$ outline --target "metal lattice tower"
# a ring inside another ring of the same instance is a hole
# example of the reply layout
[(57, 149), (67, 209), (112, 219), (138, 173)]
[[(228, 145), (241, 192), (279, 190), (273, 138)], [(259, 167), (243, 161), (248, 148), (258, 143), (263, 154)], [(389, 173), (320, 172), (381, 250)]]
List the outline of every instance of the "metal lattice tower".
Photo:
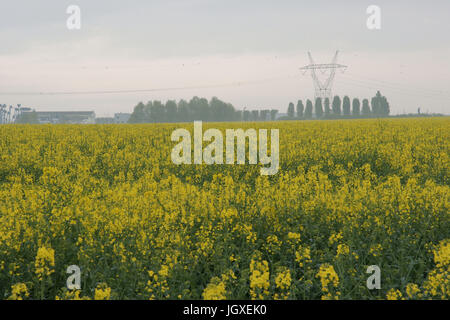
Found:
[[(315, 91), (315, 98), (321, 98), (322, 100), (329, 97), (330, 103), (332, 98), (332, 87), (336, 72), (337, 69), (342, 69), (343, 73), (348, 66), (337, 64), (337, 59), (339, 51), (336, 51), (334, 58), (330, 64), (316, 64), (313, 59), (311, 54), (309, 51), (308, 53), (310, 64), (304, 67), (300, 68), (305, 74), (309, 69), (311, 72), (311, 77), (312, 75)], [(325, 75), (329, 71), (328, 77), (323, 83), (317, 75), (317, 70), (320, 70), (321, 74)]]

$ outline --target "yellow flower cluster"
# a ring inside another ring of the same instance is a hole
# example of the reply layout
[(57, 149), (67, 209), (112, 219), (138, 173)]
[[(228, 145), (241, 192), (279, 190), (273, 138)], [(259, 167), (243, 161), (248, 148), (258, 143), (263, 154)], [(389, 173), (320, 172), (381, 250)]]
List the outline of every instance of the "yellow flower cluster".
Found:
[(279, 293), (275, 293), (274, 298), (274, 299), (278, 300), (282, 299), (285, 300), (289, 298), (290, 292), (289, 292), (291, 285), (292, 280), (290, 270), (287, 268), (282, 268), (282, 270), (276, 275), (275, 280), (276, 288), (280, 291)]
[(103, 284), (99, 284), (95, 290), (94, 295), (94, 299), (97, 300), (109, 300), (111, 296), (111, 288), (109, 288), (106, 284), (102, 283)]
[(288, 233), (287, 238), (295, 243), (296, 243), (300, 242), (301, 238), (300, 234), (299, 233), (289, 232)]
[(339, 286), (339, 278), (333, 266), (328, 264), (321, 264), (319, 271), (316, 276), (316, 277), (320, 279), (323, 294), (322, 297), (323, 300), (338, 299), (340, 294), (341, 293), (335, 289)]
[(269, 280), (270, 276), (268, 262), (264, 260), (260, 261), (261, 260), (253, 260), (252, 258), (250, 265), (250, 295), (252, 299), (263, 299), (269, 296), (269, 290), (270, 282)]
[(388, 291), (386, 296), (387, 300), (401, 300), (402, 298), (402, 293), (397, 289), (396, 289), (393, 288)]
[(430, 297), (435, 297), (440, 299), (447, 300), (450, 298), (450, 239), (447, 239), (440, 242), (436, 249), (433, 251), (434, 259), (436, 266), (429, 274), (424, 284), (424, 295)]
[(55, 265), (54, 250), (51, 248), (44, 247), (40, 247), (37, 252), (36, 258), (35, 261), (35, 272), (38, 277), (39, 280), (43, 280), (44, 278), (49, 276), (54, 272), (53, 268)]
[(228, 270), (228, 271), (222, 274), (221, 278), (217, 277), (213, 277), (210, 282), (204, 290), (202, 295), (203, 299), (208, 300), (223, 300), (227, 299), (227, 285), (232, 286), (237, 278), (232, 270)]
[(310, 263), (312, 262), (311, 257), (311, 251), (309, 247), (302, 246), (296, 251), (295, 255), (295, 259), (298, 263), (301, 268), (305, 266), (305, 264)]
[(336, 259), (337, 259), (341, 256), (345, 256), (349, 254), (350, 253), (350, 249), (348, 245), (344, 244), (339, 244), (337, 247)]
[(214, 277), (204, 290), (202, 295), (205, 300), (225, 300), (226, 298), (226, 284), (217, 277)]
[(11, 296), (7, 299), (12, 300), (22, 300), (25, 298), (29, 297), (29, 293), (26, 284), (22, 283), (17, 283), (11, 287)]
[(420, 290), (417, 284), (409, 283), (406, 287), (406, 293), (409, 298), (412, 299), (420, 298), (422, 295), (420, 294)]
[(450, 267), (450, 239), (446, 239), (441, 242), (439, 246), (434, 252), (434, 259), (437, 268), (441, 268)]
[(169, 288), (166, 276), (165, 277), (166, 272), (166, 268), (163, 267), (158, 274), (152, 271), (148, 271), (149, 279), (147, 282), (147, 286), (146, 290), (150, 295), (150, 300), (157, 299), (170, 298), (170, 294), (168, 292)]
[[(430, 119), (379, 119), (324, 121), (296, 121), (245, 123), (204, 123), (203, 129), (216, 128), (224, 133), (228, 129), (280, 129), (280, 170), (275, 176), (260, 176), (260, 165), (174, 165), (171, 160), (171, 133), (180, 127), (193, 131), (192, 123), (125, 125), (22, 125), (0, 126), (0, 296), (27, 299), (272, 299), (384, 299), (393, 297), (409, 299), (450, 299), (450, 203), (450, 118), (443, 117)], [(74, 291), (65, 290), (67, 266), (78, 265), (82, 272), (82, 289)], [(371, 264), (381, 267), (381, 290), (368, 290), (366, 270)]]

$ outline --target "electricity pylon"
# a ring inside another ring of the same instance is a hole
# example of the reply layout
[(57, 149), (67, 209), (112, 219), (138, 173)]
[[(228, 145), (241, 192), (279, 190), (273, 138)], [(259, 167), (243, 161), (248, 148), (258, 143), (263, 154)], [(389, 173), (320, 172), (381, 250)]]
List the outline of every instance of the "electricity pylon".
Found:
[[(337, 59), (339, 51), (336, 51), (334, 58), (330, 64), (316, 64), (313, 59), (311, 54), (309, 51), (308, 53), (310, 64), (304, 67), (300, 68), (304, 74), (309, 70), (311, 71), (311, 77), (312, 75), (315, 91), (315, 98), (321, 98), (322, 100), (329, 97), (330, 103), (332, 98), (332, 87), (336, 72), (337, 69), (342, 69), (343, 73), (348, 66), (337, 64)], [(328, 77), (324, 82), (320, 81), (318, 77), (316, 71), (319, 70), (322, 74), (326, 74), (330, 70)]]

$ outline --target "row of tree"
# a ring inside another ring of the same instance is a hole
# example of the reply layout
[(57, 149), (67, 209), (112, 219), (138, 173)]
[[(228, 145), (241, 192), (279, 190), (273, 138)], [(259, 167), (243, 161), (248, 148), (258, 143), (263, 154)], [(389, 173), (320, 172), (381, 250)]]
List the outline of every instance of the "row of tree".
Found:
[(354, 98), (351, 102), (349, 97), (345, 96), (342, 100), (339, 96), (335, 96), (331, 104), (329, 98), (323, 99), (317, 98), (313, 107), (313, 102), (308, 99), (305, 106), (301, 100), (299, 100), (296, 107), (292, 102), (288, 105), (287, 116), (290, 119), (295, 119), (312, 118), (314, 113), (316, 118), (322, 118), (351, 117), (387, 116), (390, 114), (390, 107), (386, 98), (378, 91), (374, 97), (371, 100), (370, 105), (368, 99), (363, 99), (362, 104), (358, 98)]
[(146, 123), (169, 122), (181, 122), (198, 120), (207, 121), (236, 121), (241, 120), (242, 115), (230, 104), (222, 101), (216, 98), (212, 98), (210, 102), (206, 98), (193, 97), (189, 102), (185, 100), (181, 100), (177, 103), (176, 101), (172, 100), (167, 101), (164, 105), (161, 101), (150, 101), (146, 104), (140, 103), (135, 107), (129, 121), (131, 123)]
[[(185, 122), (189, 122), (197, 120), (208, 121), (259, 121), (276, 120), (278, 111), (274, 109), (258, 110), (236, 110), (230, 103), (226, 103), (215, 97), (209, 101), (205, 98), (193, 97), (190, 101), (182, 100), (178, 102), (171, 100), (167, 101), (165, 104), (160, 101), (150, 101), (146, 104), (140, 102), (134, 109), (129, 121), (131, 123)], [(351, 102), (349, 97), (345, 96), (342, 100), (339, 96), (335, 96), (330, 104), (329, 99), (316, 99), (315, 103), (308, 99), (305, 106), (301, 100), (299, 100), (296, 107), (293, 103), (289, 104), (287, 115), (284, 119), (303, 119), (318, 118), (357, 117), (382, 116), (388, 116), (390, 112), (390, 108), (386, 98), (378, 91), (376, 95), (372, 98), (370, 103), (366, 98), (361, 102), (356, 98)]]
[(237, 110), (230, 104), (222, 101), (214, 97), (209, 102), (206, 98), (193, 97), (190, 101), (182, 100), (178, 101), (170, 100), (164, 104), (159, 101), (150, 101), (146, 104), (141, 102), (135, 107), (128, 123), (147, 123), (170, 122), (189, 122), (197, 120), (208, 121), (257, 121), (276, 120), (277, 110), (242, 110), (244, 111)]

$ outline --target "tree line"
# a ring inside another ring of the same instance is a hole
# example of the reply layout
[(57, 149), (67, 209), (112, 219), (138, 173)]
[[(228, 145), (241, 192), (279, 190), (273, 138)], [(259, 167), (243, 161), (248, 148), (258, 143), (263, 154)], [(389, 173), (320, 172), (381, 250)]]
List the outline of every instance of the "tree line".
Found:
[(240, 113), (230, 104), (222, 101), (214, 97), (209, 102), (206, 98), (193, 97), (190, 101), (182, 100), (178, 102), (171, 100), (167, 101), (165, 104), (160, 101), (150, 101), (146, 104), (140, 102), (135, 108), (129, 120), (130, 123), (147, 123), (170, 122), (187, 122), (196, 120), (209, 121), (238, 121), (241, 117)]
[(196, 120), (207, 121), (269, 121), (291, 119), (312, 119), (314, 114), (316, 118), (362, 117), (379, 116), (388, 116), (390, 112), (390, 108), (386, 98), (378, 91), (369, 104), (368, 99), (363, 99), (362, 104), (357, 97), (351, 102), (349, 97), (345, 96), (342, 100), (339, 96), (335, 96), (331, 102), (327, 98), (322, 101), (320, 98), (316, 99), (314, 105), (312, 101), (308, 99), (305, 106), (300, 99), (295, 107), (294, 103), (290, 103), (285, 117), (277, 117), (278, 111), (274, 109), (256, 110), (236, 110), (232, 104), (224, 102), (215, 97), (209, 101), (205, 98), (193, 97), (190, 101), (182, 100), (178, 101), (170, 100), (165, 103), (156, 100), (150, 101), (146, 104), (141, 102), (135, 107), (128, 123), (149, 123), (172, 122), (191, 122)]
[(296, 106), (291, 102), (288, 107), (286, 119), (311, 119), (315, 114), (315, 118), (366, 117), (374, 116), (379, 117), (389, 116), (390, 112), (390, 107), (386, 97), (381, 95), (380, 91), (377, 91), (376, 95), (371, 99), (370, 104), (368, 99), (363, 99), (362, 102), (357, 98), (355, 98), (351, 101), (347, 95), (342, 99), (338, 96), (334, 97), (330, 104), (329, 98), (321, 99), (322, 98), (317, 98), (314, 103), (308, 99), (305, 106), (301, 100), (299, 100)]
[(189, 122), (197, 120), (206, 121), (256, 121), (275, 120), (278, 110), (255, 110), (251, 111), (247, 110), (236, 110), (232, 104), (226, 103), (215, 97), (209, 101), (205, 98), (193, 97), (190, 101), (182, 100), (178, 101), (170, 100), (165, 103), (158, 101), (150, 101), (146, 104), (141, 102), (135, 107), (128, 123), (148, 123), (171, 122)]

